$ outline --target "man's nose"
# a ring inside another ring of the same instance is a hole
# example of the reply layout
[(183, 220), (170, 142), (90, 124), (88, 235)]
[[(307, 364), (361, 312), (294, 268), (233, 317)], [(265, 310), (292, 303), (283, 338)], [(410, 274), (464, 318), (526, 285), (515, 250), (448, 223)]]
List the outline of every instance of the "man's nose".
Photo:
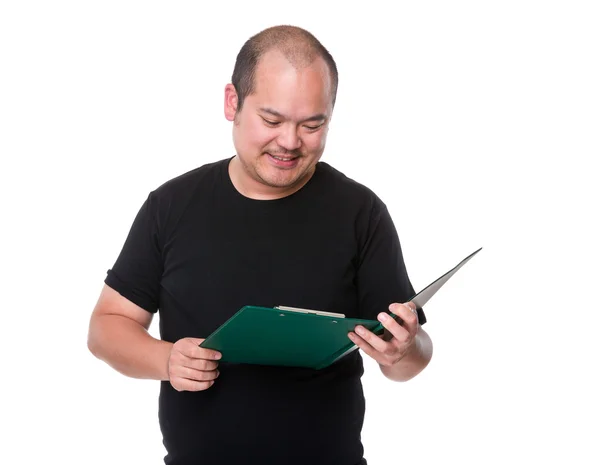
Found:
[(296, 125), (284, 125), (282, 128), (277, 140), (277, 144), (289, 151), (293, 151), (301, 147), (302, 142), (297, 132)]

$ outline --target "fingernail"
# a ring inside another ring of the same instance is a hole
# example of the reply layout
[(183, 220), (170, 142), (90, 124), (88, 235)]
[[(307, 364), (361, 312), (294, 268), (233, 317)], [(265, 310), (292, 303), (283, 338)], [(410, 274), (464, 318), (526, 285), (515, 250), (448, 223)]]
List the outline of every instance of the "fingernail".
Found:
[(360, 326), (356, 327), (355, 331), (360, 335), (364, 335), (366, 333), (364, 328)]
[(388, 321), (389, 317), (388, 315), (384, 313), (380, 313), (378, 316), (378, 320), (382, 322)]
[(215, 358), (217, 360), (221, 358), (221, 354), (219, 353), (217, 353), (214, 355), (214, 360)]

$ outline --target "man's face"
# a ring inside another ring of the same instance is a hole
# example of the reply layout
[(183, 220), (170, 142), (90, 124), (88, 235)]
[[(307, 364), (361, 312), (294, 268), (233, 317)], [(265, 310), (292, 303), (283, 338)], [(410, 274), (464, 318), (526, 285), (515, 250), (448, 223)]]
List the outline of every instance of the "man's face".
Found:
[(230, 111), (237, 107), (237, 96), (232, 85), (226, 87), (226, 117), (234, 121), (233, 134), (234, 145), (242, 168), (239, 172), (246, 187), (263, 192), (283, 193), (299, 185), (303, 185), (312, 173), (324, 150), (332, 108), (331, 80), (327, 64), (320, 57), (307, 67), (296, 69), (278, 51), (269, 51), (260, 59), (255, 76), (255, 91), (245, 99), (241, 111)]

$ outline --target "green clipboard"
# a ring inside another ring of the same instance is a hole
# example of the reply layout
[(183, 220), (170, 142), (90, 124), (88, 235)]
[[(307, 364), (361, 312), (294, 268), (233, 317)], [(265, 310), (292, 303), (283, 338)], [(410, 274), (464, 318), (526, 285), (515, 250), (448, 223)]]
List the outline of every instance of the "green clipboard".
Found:
[[(276, 307), (244, 306), (200, 344), (200, 347), (218, 350), (222, 355), (221, 362), (300, 367), (321, 369), (330, 365), (358, 348), (347, 336), (358, 325), (362, 325), (376, 334), (381, 334), (384, 328), (380, 321), (348, 318), (342, 314), (289, 307)], [(480, 248), (464, 259), (456, 266), (430, 284), (410, 299), (420, 309), (435, 294), (452, 275), (482, 249)], [(393, 318), (398, 317), (390, 313)]]
[(274, 308), (251, 306), (245, 306), (201, 343), (200, 347), (218, 350), (222, 355), (221, 362), (303, 367), (319, 369), (330, 364), (346, 351), (352, 343), (347, 334), (360, 324), (371, 330), (379, 325), (379, 321), (355, 319), (328, 315), (323, 312), (285, 307)]

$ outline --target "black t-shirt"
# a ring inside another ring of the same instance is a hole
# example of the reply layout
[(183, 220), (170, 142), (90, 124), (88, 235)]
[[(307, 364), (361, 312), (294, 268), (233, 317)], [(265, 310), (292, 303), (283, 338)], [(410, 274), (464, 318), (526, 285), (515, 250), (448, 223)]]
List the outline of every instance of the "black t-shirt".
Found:
[[(282, 305), (342, 313), (349, 317), (376, 319), (378, 312), (386, 312), (390, 303), (406, 301), (415, 294), (406, 272), (397, 233), (384, 203), (370, 190), (345, 176), (324, 162), (319, 162), (310, 181), (296, 193), (278, 200), (252, 200), (237, 192), (228, 175), (228, 159), (205, 165), (169, 181), (150, 193), (136, 218), (122, 250), (104, 282), (123, 296), (151, 313), (159, 310), (161, 339), (172, 342), (184, 337), (205, 338), (244, 305), (272, 307)], [(363, 364), (359, 350), (322, 370), (219, 363), (220, 376), (209, 390), (197, 392), (176, 392), (168, 382), (162, 382), (159, 400), (159, 421), (167, 453), (164, 463), (176, 465), (308, 464), (349, 465), (365, 463), (360, 435), (366, 406), (361, 383)], [(425, 323), (424, 313), (419, 311), (420, 323)]]

